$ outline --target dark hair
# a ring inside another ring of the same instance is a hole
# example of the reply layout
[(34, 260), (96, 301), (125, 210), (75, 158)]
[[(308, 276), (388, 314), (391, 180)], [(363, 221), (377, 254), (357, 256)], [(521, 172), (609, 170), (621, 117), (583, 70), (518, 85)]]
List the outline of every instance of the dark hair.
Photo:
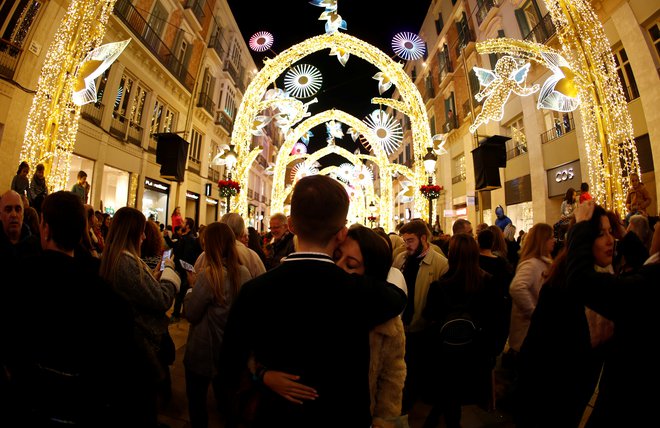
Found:
[(480, 249), (492, 249), (494, 238), (494, 234), (490, 229), (486, 228), (478, 233), (477, 237), (477, 241)]
[(454, 234), (465, 233), (464, 231), (467, 225), (471, 225), (471, 224), (468, 220), (464, 219), (457, 219), (452, 226), (452, 233)]
[(17, 175), (21, 173), (21, 172), (24, 168), (28, 168), (29, 170), (29, 165), (26, 161), (22, 161), (19, 165), (18, 169), (17, 170)]
[(391, 254), (393, 250), (391, 239), (390, 239), (388, 234), (386, 233), (382, 227), (378, 227), (371, 230), (373, 230), (373, 231), (384, 239), (389, 248)]
[(80, 179), (84, 177), (87, 177), (87, 173), (86, 172), (81, 170), (77, 175), (77, 178)]
[(483, 282), (483, 274), (480, 268), (479, 261), (479, 251), (475, 239), (468, 234), (460, 233), (452, 236), (449, 242), (448, 261), (451, 274), (450, 278), (457, 279), (465, 284), (465, 290), (468, 292), (478, 291), (482, 286)]
[(415, 219), (403, 225), (399, 231), (399, 235), (408, 234), (413, 234), (417, 236), (420, 241), (422, 236), (426, 236), (427, 240), (430, 241), (431, 233), (425, 221), (417, 219)]
[(189, 217), (187, 217), (185, 218), (185, 222), (184, 224), (191, 230), (189, 231), (195, 232), (195, 224), (196, 226), (195, 220)]
[(39, 163), (36, 167), (36, 171), (43, 171), (45, 170), (45, 166), (41, 163)]
[(372, 230), (356, 223), (349, 228), (347, 236), (356, 241), (362, 254), (365, 271), (365, 275), (382, 280), (386, 279), (392, 263), (392, 253), (387, 244), (384, 238)]
[(74, 250), (86, 233), (86, 218), (85, 209), (80, 198), (76, 195), (70, 192), (64, 191), (58, 191), (47, 196), (44, 200), (42, 206), (42, 217), (43, 223), (48, 225), (51, 238), (60, 249), (67, 251)]
[(152, 221), (147, 221), (144, 232), (146, 237), (142, 243), (141, 250), (141, 258), (152, 257), (157, 256), (161, 256), (163, 248), (163, 239), (157, 224)]
[(572, 203), (574, 199), (575, 193), (575, 189), (571, 187), (569, 188), (568, 188), (565, 194), (564, 201), (566, 201)]
[(36, 236), (40, 236), (39, 221), (39, 215), (34, 207), (26, 206), (23, 213), (23, 223), (27, 225), (30, 229), (31, 233)]
[(264, 254), (261, 242), (261, 238), (259, 234), (255, 228), (251, 226), (247, 227), (248, 233), (248, 248), (249, 248), (256, 252), (262, 261), (266, 260), (265, 254)]
[(580, 186), (580, 191), (583, 192), (587, 192), (589, 189), (589, 184), (585, 182), (582, 182)]
[(299, 240), (303, 240), (326, 246), (335, 234), (345, 227), (349, 204), (348, 194), (341, 183), (329, 177), (320, 175), (314, 175), (302, 178), (295, 185), (291, 200), (291, 223)]

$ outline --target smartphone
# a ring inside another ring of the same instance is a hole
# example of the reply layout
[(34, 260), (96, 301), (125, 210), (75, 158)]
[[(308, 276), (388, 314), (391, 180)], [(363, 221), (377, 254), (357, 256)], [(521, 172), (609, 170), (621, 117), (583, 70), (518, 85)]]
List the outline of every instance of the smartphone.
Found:
[(160, 267), (160, 271), (163, 271), (165, 267), (165, 261), (171, 257), (172, 249), (167, 249), (169, 250), (165, 250), (163, 253), (162, 259)]
[(193, 273), (196, 273), (194, 266), (180, 259), (179, 258), (179, 262), (184, 269)]

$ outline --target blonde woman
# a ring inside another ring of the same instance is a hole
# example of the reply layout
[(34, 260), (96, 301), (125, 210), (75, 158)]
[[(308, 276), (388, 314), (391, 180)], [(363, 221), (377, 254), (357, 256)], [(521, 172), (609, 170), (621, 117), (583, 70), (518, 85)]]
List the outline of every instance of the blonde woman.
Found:
[(140, 258), (142, 244), (145, 239), (146, 218), (139, 210), (125, 206), (116, 212), (109, 230), (104, 251), (101, 259), (100, 274), (131, 306), (134, 316), (134, 336), (141, 353), (142, 369), (136, 375), (141, 377), (138, 382), (140, 387), (126, 392), (135, 395), (133, 401), (139, 426), (150, 427), (157, 427), (157, 397), (158, 389), (165, 378), (167, 367), (163, 367), (158, 358), (158, 353), (169, 322), (166, 313), (171, 306), (180, 286), (180, 279), (175, 270), (172, 259), (166, 259), (164, 270), (155, 276), (152, 271)]
[(205, 264), (203, 269), (197, 274), (194, 286), (186, 295), (184, 302), (184, 316), (190, 323), (190, 327), (184, 360), (186, 387), (191, 425), (193, 428), (208, 427), (207, 396), (209, 385), (213, 385), (216, 400), (220, 400), (220, 391), (218, 387), (218, 368), (220, 349), (222, 345), (227, 317), (232, 303), (241, 285), (251, 279), (250, 271), (240, 263), (234, 234), (227, 224), (215, 222), (205, 227), (204, 236)]
[(512, 308), (509, 338), (509, 346), (511, 350), (518, 352), (527, 333), (532, 315), (538, 301), (539, 292), (544, 279), (544, 275), (552, 263), (550, 255), (554, 247), (555, 241), (553, 235), (553, 228), (547, 223), (538, 223), (531, 228), (521, 250), (520, 259), (515, 275), (510, 286), (510, 294), (512, 298)]

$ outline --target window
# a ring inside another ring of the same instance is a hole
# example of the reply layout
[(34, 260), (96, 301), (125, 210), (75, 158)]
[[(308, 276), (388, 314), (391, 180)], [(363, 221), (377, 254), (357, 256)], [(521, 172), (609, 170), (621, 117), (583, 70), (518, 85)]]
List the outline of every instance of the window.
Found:
[(405, 146), (405, 156), (404, 161), (406, 165), (411, 165), (411, 159), (410, 146), (411, 145), (407, 144)]
[(542, 110), (544, 114), (545, 132), (541, 136), (541, 142), (544, 143), (551, 141), (575, 129), (574, 121), (572, 112), (568, 112), (564, 113), (551, 110)]
[(232, 63), (235, 67), (238, 70), (241, 64), (241, 56), (242, 58), (240, 47), (237, 40), (235, 39), (234, 38), (232, 45), (230, 59)]
[(432, 136), (436, 134), (436, 132), (435, 117), (432, 115), (429, 116), (429, 121), (430, 131)]
[(146, 99), (147, 91), (138, 84), (134, 93), (134, 97), (131, 109), (132, 109), (131, 113), (129, 117), (130, 121), (130, 126), (141, 126), (145, 100)]
[(166, 133), (170, 133), (175, 126), (176, 113), (170, 109), (170, 107), (162, 101), (158, 99), (155, 104), (151, 121), (150, 132), (152, 139), (156, 139), (155, 133), (156, 134), (161, 132)]
[(458, 33), (458, 42), (456, 50), (457, 50), (457, 56), (459, 56), (461, 52), (460, 51), (473, 39), (470, 28), (469, 28), (467, 16), (465, 12), (463, 12), (460, 21), (456, 21), (456, 25)]
[(223, 106), (224, 111), (229, 117), (233, 119), (236, 111), (235, 92), (229, 85), (226, 85), (226, 93), (224, 103), (224, 108)]
[(451, 92), (449, 97), (444, 100), (445, 108), (445, 117), (446, 121), (443, 127), (444, 132), (446, 133), (456, 128), (458, 124), (456, 118), (455, 111), (456, 111), (454, 98), (454, 94), (455, 93)]
[(654, 45), (655, 46), (657, 55), (660, 57), (660, 27), (658, 23), (654, 23), (648, 30), (651, 40)]
[(127, 110), (129, 106), (129, 103), (134, 82), (133, 79), (125, 74), (123, 74), (121, 78), (120, 82), (115, 99), (113, 110), (113, 117), (121, 122), (125, 121), (127, 114)]
[(506, 125), (507, 135), (512, 138), (506, 142), (507, 160), (512, 159), (522, 154), (527, 153), (526, 137), (524, 131), (524, 124), (522, 116), (519, 117)]
[(452, 185), (466, 180), (465, 157), (464, 153), (462, 153), (452, 159)]
[(425, 79), (425, 87), (426, 91), (425, 96), (426, 100), (430, 99), (435, 97), (435, 93), (433, 85), (433, 79), (431, 74), (428, 74)]
[(442, 30), (444, 25), (443, 21), (442, 14), (439, 14), (437, 20), (435, 20), (435, 25), (437, 34), (440, 34)]
[[(491, 69), (494, 69), (496, 64), (499, 59), (499, 58), (504, 55), (500, 53), (491, 53), (490, 55), (489, 53), (489, 58), (491, 66)], [(498, 30), (497, 37), (497, 38), (501, 38), (505, 37), (505, 34), (503, 30)]]
[(453, 72), (452, 66), (447, 44), (445, 43), (442, 48), (438, 53), (438, 57), (439, 77), (440, 83), (449, 73)]
[(154, 3), (154, 6), (149, 16), (147, 29), (145, 31), (145, 39), (148, 45), (153, 48), (157, 48), (159, 44), (163, 30), (168, 18), (168, 13), (159, 0)]
[(634, 75), (628, 59), (627, 54), (624, 48), (622, 48), (614, 52), (614, 59), (618, 76), (623, 87), (625, 97), (628, 102), (639, 97), (639, 91), (638, 91)]
[[(523, 39), (527, 39), (541, 21), (541, 15), (540, 10), (535, 0), (532, 0), (525, 3), (520, 9), (516, 9), (515, 12), (516, 17)], [(542, 42), (542, 40), (533, 39), (529, 41)]]
[[(0, 0), (0, 32), (2, 41), (0, 55), (8, 54), (11, 56), (17, 56), (41, 7), (44, 0)], [(8, 41), (12, 48), (6, 50), (7, 44)]]
[(197, 130), (193, 128), (191, 137), (191, 141), (189, 147), (189, 160), (191, 163), (199, 165), (200, 163), (200, 155), (202, 144), (203, 139), (203, 135)]

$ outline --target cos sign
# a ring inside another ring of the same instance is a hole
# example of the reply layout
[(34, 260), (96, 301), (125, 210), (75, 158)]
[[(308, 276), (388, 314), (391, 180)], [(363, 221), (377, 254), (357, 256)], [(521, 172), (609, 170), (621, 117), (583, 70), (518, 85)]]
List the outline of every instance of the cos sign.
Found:
[(559, 183), (570, 180), (572, 180), (574, 177), (573, 167), (561, 170), (560, 170), (556, 172), (555, 179), (556, 182)]

